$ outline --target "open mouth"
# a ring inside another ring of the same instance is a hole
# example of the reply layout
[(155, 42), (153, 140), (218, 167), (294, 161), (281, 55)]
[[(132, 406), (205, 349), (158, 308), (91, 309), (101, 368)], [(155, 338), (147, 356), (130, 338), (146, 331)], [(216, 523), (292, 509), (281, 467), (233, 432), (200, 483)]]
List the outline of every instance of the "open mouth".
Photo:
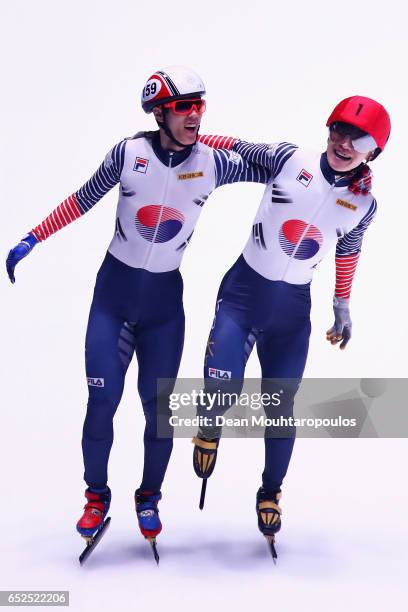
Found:
[(185, 128), (188, 132), (193, 133), (197, 130), (197, 126), (196, 125), (194, 126), (184, 126)]
[(352, 157), (351, 156), (347, 156), (343, 155), (336, 149), (334, 149), (334, 153), (336, 157), (342, 161), (351, 161), (352, 159)]

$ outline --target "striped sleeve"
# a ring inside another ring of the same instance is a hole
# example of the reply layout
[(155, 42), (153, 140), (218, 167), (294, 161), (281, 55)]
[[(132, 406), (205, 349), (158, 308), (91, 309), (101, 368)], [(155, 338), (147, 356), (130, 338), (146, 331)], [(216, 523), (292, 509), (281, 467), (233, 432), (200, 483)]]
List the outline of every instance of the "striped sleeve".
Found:
[(233, 146), (233, 150), (240, 154), (245, 160), (251, 163), (256, 164), (268, 170), (273, 178), (277, 177), (286, 163), (291, 157), (297, 149), (296, 145), (290, 143), (284, 142), (272, 144), (254, 144), (238, 140)]
[(212, 148), (217, 149), (221, 148), (231, 150), (233, 146), (237, 141), (235, 138), (226, 136), (210, 135), (199, 135), (197, 138), (198, 141)]
[(240, 155), (235, 152), (222, 149), (214, 149), (213, 152), (215, 163), (215, 186), (216, 188), (226, 184), (231, 184), (237, 182), (254, 182), (266, 184), (271, 177), (268, 170), (245, 161)]
[(83, 215), (87, 212), (111, 189), (120, 181), (120, 176), (123, 168), (126, 139), (116, 145), (106, 156), (103, 162), (94, 174), (82, 187), (67, 198), (52, 211), (44, 221), (31, 230), (39, 242), (43, 241), (56, 232)]
[(338, 240), (336, 248), (336, 277), (335, 296), (347, 299), (350, 298), (352, 284), (361, 249), (364, 233), (376, 215), (377, 205), (375, 198), (373, 201), (368, 211), (355, 228), (354, 228)]

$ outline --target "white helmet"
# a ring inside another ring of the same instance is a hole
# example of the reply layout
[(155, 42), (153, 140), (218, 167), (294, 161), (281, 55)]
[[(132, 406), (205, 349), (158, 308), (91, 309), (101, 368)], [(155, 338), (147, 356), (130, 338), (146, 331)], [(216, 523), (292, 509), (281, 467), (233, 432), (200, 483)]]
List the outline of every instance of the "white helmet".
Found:
[(150, 113), (154, 106), (175, 100), (194, 97), (200, 97), (205, 95), (205, 86), (199, 75), (189, 68), (181, 66), (170, 66), (162, 70), (156, 71), (147, 81), (143, 89), (141, 98), (142, 108), (146, 113)]

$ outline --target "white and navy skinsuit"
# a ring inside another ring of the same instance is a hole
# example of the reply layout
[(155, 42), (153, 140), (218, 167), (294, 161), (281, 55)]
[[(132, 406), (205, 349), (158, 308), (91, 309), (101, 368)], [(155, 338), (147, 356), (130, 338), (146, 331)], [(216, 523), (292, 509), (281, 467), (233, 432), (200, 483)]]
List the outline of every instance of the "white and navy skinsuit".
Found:
[(159, 132), (140, 133), (115, 145), (93, 176), (77, 191), (65, 200), (42, 222), (32, 232), (39, 242), (86, 213), (116, 184), (120, 184), (114, 236), (98, 274), (89, 319), (86, 338), (86, 370), (89, 388), (89, 399), (83, 433), (84, 477), (88, 486), (98, 489), (106, 487), (108, 458), (113, 440), (113, 418), (122, 396), (125, 375), (132, 356), (136, 351), (139, 366), (138, 385), (146, 420), (145, 435), (145, 462), (141, 489), (155, 492), (160, 490), (172, 449), (172, 439), (157, 438), (157, 399), (156, 384), (158, 378), (176, 378), (180, 362), (184, 337), (184, 316), (182, 300), (182, 279), (178, 268), (207, 198), (216, 187), (240, 181), (268, 182), (268, 171), (243, 161), (238, 154), (228, 151), (216, 151), (200, 143), (179, 152), (170, 152), (161, 148)]
[[(200, 136), (200, 141), (210, 146), (231, 148), (249, 162), (257, 164), (268, 173), (268, 182), (254, 221), (249, 239), (240, 257), (223, 278), (217, 298), (214, 323), (209, 338), (204, 370), (207, 392), (221, 391), (240, 393), (247, 360), (255, 343), (261, 365), (264, 391), (272, 393), (285, 389), (280, 408), (266, 415), (272, 417), (293, 416), (293, 401), (306, 364), (311, 327), (310, 320), (310, 284), (314, 270), (330, 249), (336, 247), (336, 282), (335, 295), (346, 299), (350, 296), (351, 286), (365, 231), (376, 214), (376, 201), (370, 193), (362, 193), (358, 186), (362, 170), (369, 171), (365, 164), (349, 173), (337, 177), (327, 162), (327, 155), (304, 150), (286, 142), (269, 145), (248, 143), (227, 137), (213, 136)], [(279, 435), (271, 430), (265, 432), (265, 468), (263, 474), (263, 487), (270, 492), (279, 491), (288, 467), (294, 443), (295, 430), (290, 428)], [(208, 438), (218, 437), (221, 431), (214, 426), (201, 434)], [(223, 413), (226, 408), (217, 406), (218, 413)]]

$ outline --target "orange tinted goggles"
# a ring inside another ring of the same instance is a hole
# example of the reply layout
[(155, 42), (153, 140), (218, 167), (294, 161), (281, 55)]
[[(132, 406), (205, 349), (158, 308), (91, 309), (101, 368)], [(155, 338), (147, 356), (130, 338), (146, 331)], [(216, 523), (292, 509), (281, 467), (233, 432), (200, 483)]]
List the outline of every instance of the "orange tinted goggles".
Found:
[(206, 103), (204, 99), (185, 99), (181, 100), (178, 100), (166, 103), (163, 106), (166, 108), (170, 108), (175, 114), (182, 115), (186, 115), (190, 114), (194, 110), (201, 115), (205, 112), (206, 108)]

